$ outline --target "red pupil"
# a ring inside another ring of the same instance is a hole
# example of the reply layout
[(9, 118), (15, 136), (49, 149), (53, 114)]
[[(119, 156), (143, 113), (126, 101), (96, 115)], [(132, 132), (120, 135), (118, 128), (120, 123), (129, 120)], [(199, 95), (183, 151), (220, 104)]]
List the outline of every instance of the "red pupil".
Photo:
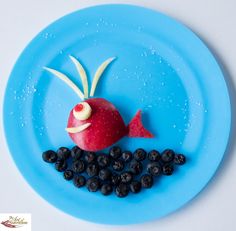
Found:
[(82, 104), (79, 104), (75, 106), (75, 111), (78, 112), (82, 111), (84, 107)]

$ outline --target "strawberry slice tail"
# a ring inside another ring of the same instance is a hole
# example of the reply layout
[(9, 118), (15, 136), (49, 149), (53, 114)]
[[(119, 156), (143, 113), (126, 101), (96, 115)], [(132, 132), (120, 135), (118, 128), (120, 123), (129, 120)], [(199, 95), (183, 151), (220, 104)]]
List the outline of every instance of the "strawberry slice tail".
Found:
[(144, 127), (142, 123), (141, 116), (141, 110), (139, 110), (136, 114), (131, 121), (128, 126), (128, 137), (139, 137), (148, 138), (152, 138), (154, 137), (152, 133), (151, 133), (146, 129)]

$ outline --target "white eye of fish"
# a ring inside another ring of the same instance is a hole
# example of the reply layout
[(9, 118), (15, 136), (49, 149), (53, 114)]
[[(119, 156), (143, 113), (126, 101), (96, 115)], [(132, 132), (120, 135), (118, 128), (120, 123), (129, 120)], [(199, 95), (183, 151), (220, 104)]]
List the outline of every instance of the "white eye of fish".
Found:
[(78, 104), (74, 107), (73, 112), (74, 117), (78, 120), (84, 120), (88, 119), (91, 115), (92, 110), (90, 106), (87, 102), (83, 102)]

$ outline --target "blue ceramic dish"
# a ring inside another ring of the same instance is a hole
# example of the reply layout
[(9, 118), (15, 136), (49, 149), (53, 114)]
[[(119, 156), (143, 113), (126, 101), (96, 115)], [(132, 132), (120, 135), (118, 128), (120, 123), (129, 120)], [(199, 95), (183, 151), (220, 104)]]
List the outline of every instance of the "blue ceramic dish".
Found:
[[(76, 217), (98, 223), (113, 224), (128, 224), (141, 223), (162, 217), (180, 208), (192, 199), (204, 188), (215, 172), (225, 152), (230, 130), (231, 116), (229, 96), (223, 75), (216, 61), (208, 49), (196, 35), (183, 25), (171, 18), (155, 11), (130, 5), (103, 5), (77, 11), (58, 20), (39, 33), (25, 49), (16, 63), (9, 79), (5, 95), (4, 110), (4, 124), (6, 137), (12, 157), (23, 176), (39, 195), (57, 208)], [(61, 174), (55, 171), (52, 166), (42, 162), (41, 154), (44, 150), (67, 146), (72, 148), (73, 144), (65, 130), (69, 113), (72, 107), (81, 100), (62, 82), (43, 70), (44, 65), (67, 73), (81, 88), (81, 83), (74, 67), (67, 56), (71, 54), (80, 59), (87, 69), (90, 84), (95, 70), (107, 58), (116, 56), (117, 60), (111, 65), (102, 78), (96, 92), (96, 97), (103, 97), (112, 102), (119, 110), (127, 125), (138, 109), (142, 109), (145, 126), (156, 135), (154, 139), (124, 138), (118, 144), (124, 149), (133, 150), (139, 147), (149, 150), (171, 148), (187, 156), (188, 160), (186, 165), (178, 169), (172, 177), (161, 177), (152, 189), (121, 199), (113, 195), (105, 197), (98, 193), (88, 193), (86, 188), (80, 189), (73, 187), (72, 183), (64, 180)]]

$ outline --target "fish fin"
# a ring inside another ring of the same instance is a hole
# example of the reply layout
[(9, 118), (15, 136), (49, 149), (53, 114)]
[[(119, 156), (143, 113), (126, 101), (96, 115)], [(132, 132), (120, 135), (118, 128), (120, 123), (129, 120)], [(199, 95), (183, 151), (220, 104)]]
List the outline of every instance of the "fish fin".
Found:
[(128, 137), (137, 137), (152, 138), (154, 137), (152, 133), (151, 133), (146, 129), (144, 127), (142, 123), (141, 116), (141, 110), (139, 110), (136, 114), (131, 121), (128, 126)]

